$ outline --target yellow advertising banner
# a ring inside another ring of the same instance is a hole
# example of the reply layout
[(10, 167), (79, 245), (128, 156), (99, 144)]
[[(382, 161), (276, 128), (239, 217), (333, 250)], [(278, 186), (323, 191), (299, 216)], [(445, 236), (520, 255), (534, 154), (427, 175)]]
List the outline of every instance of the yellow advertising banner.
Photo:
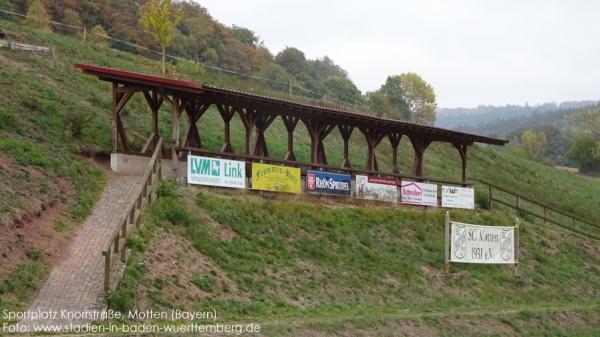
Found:
[(254, 189), (270, 191), (294, 193), (301, 193), (301, 172), (300, 168), (282, 166), (257, 163), (252, 163), (252, 188)]

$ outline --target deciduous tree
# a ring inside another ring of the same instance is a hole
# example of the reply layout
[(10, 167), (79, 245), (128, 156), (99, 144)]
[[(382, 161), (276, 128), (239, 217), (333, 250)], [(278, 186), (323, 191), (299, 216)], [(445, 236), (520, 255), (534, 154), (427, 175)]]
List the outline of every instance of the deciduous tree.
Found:
[(174, 10), (173, 7), (172, 0), (150, 0), (140, 8), (140, 23), (143, 29), (152, 36), (153, 39), (160, 45), (162, 54), (162, 70), (163, 74), (166, 73), (165, 59), (166, 57), (166, 49), (171, 42), (173, 31), (182, 18), (182, 14), (180, 10)]
[(27, 21), (30, 25), (46, 31), (51, 31), (51, 26), (49, 22), (51, 19), (47, 9), (44, 4), (41, 0), (33, 0), (30, 4), (27, 13), (28, 18)]

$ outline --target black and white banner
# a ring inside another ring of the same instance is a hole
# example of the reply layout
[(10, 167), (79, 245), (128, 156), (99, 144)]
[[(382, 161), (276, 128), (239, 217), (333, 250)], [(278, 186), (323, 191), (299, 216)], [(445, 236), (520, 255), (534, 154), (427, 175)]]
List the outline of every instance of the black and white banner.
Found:
[(487, 264), (515, 264), (515, 227), (484, 226), (454, 222), (450, 222), (451, 227), (450, 232), (450, 262), (472, 263)]

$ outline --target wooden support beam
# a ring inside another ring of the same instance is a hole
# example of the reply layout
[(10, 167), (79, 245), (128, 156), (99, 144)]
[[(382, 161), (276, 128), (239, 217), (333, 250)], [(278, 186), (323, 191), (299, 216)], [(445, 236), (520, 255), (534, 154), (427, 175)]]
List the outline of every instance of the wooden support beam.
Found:
[(118, 149), (119, 137), (120, 136), (123, 147), (125, 151), (129, 151), (129, 146), (124, 127), (123, 126), (120, 113), (131, 98), (135, 92), (133, 89), (123, 91), (123, 87), (119, 87), (117, 83), (113, 83), (112, 90), (112, 94), (113, 98), (112, 103), (112, 112), (113, 116), (112, 121), (112, 152), (116, 153)]
[(342, 169), (343, 168), (350, 168), (351, 166), (349, 159), (349, 140), (354, 129), (354, 127), (353, 126), (345, 125), (338, 125), (339, 130), (344, 142), (343, 151), (343, 160), (341, 164)]
[(293, 133), (300, 119), (300, 118), (294, 116), (286, 115), (281, 115), (288, 134), (288, 150), (284, 158), (286, 160), (296, 160), (296, 158), (293, 149)]
[(157, 90), (144, 90), (143, 93), (146, 100), (151, 109), (152, 115), (152, 132), (157, 135), (159, 135), (158, 126), (158, 112), (161, 106), (164, 101), (164, 95), (160, 94)]
[(216, 104), (217, 108), (223, 120), (224, 124), (224, 143), (221, 148), (219, 152), (233, 153), (233, 149), (231, 144), (230, 135), (230, 123), (233, 116), (236, 110), (232, 105)]
[(310, 136), (311, 140), (311, 163), (317, 165), (327, 165), (326, 155), (323, 143), (324, 140), (335, 127), (335, 124), (329, 124), (317, 119), (303, 119), (303, 121), (306, 126)]
[(393, 132), (388, 134), (388, 138), (392, 147), (392, 173), (399, 173), (399, 171), (397, 163), (397, 149), (402, 137), (402, 134)]
[(197, 124), (198, 121), (209, 108), (210, 104), (197, 102), (198, 101), (189, 101), (184, 108), (186, 112), (188, 121), (184, 135), (183, 142), (184, 146), (189, 146), (193, 147), (202, 148), (201, 139), (198, 131)]
[(468, 146), (467, 144), (453, 143), (453, 146), (457, 149), (459, 153), (461, 158), (462, 168), (462, 182), (466, 182), (466, 178), (467, 156), (467, 152)]
[(178, 178), (179, 160), (176, 149), (180, 147), (179, 119), (186, 103), (186, 100), (178, 97), (174, 97), (168, 101), (171, 101), (172, 111), (172, 167), (174, 174), (175, 180), (179, 179)]
[(412, 171), (412, 175), (419, 177), (423, 176), (423, 156), (425, 151), (432, 141), (428, 139), (416, 136), (409, 136), (412, 145), (415, 153), (414, 161)]
[(245, 129), (245, 153), (250, 154), (252, 131), (258, 111), (256, 109), (246, 108), (239, 108), (237, 110), (239, 114)]
[(264, 134), (266, 130), (271, 124), (277, 116), (275, 115), (267, 115), (260, 112), (256, 114), (255, 119), (256, 134), (256, 139), (252, 153), (255, 156), (265, 157), (269, 157), (268, 150)]
[(365, 137), (368, 147), (368, 152), (366, 161), (365, 166), (365, 170), (370, 171), (378, 171), (378, 166), (376, 158), (375, 150), (377, 146), (381, 141), (386, 134), (375, 128), (363, 127), (359, 128)]

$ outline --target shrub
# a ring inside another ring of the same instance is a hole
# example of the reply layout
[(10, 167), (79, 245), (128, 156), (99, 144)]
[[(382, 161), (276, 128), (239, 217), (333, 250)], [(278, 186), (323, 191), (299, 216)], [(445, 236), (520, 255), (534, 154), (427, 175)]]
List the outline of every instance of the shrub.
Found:
[(152, 207), (151, 213), (155, 224), (160, 224), (166, 221), (174, 225), (182, 225), (186, 226), (190, 224), (192, 216), (184, 205), (180, 201), (179, 199), (172, 197), (163, 197), (158, 199), (156, 203)]
[(201, 276), (195, 275), (191, 277), (191, 282), (195, 285), (200, 289), (206, 292), (212, 292), (215, 285), (215, 281), (214, 279), (207, 276)]
[(82, 138), (84, 129), (86, 128), (93, 119), (93, 115), (89, 113), (75, 112), (70, 111), (65, 114), (63, 128), (63, 130), (66, 136), (75, 139), (79, 140)]
[(476, 190), (475, 197), (475, 202), (478, 207), (482, 209), (490, 209), (490, 201), (487, 193), (482, 191)]

